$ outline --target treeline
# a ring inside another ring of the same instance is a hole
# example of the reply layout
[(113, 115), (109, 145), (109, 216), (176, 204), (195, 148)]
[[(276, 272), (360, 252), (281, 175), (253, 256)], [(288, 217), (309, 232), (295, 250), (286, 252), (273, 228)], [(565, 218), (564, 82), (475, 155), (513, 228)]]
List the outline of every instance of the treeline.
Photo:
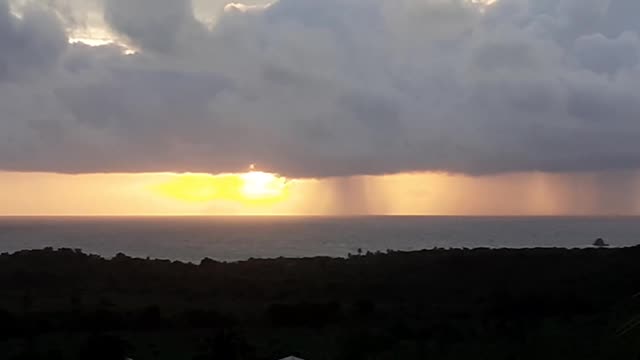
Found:
[(136, 259), (120, 254), (111, 260), (69, 249), (45, 249), (0, 255), (0, 354), (2, 359), (202, 359), (278, 359), (294, 353), (306, 359), (458, 359), (462, 358), (499, 359), (640, 359), (640, 247), (621, 249), (489, 249), (372, 253), (341, 259), (327, 258), (252, 260), (227, 264), (206, 258), (198, 265), (165, 260)]

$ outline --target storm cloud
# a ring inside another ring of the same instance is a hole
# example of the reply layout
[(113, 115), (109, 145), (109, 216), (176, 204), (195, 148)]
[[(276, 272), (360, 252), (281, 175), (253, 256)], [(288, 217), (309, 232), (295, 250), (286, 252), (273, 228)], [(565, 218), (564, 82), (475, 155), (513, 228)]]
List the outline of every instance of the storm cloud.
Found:
[(476, 175), (523, 171), (570, 172), (640, 169), (640, 3), (636, 0), (500, 0), (490, 5), (468, 0), (304, 0), (219, 4), (219, 15), (213, 23), (204, 23), (189, 0), (103, 0), (90, 10), (101, 13), (102, 25), (117, 41), (99, 47), (67, 42), (78, 24), (66, 19), (74, 2), (31, 3), (19, 6), (0, 0), (0, 170), (47, 171), (68, 173), (178, 171), (217, 173), (247, 170), (248, 164), (292, 177), (321, 177), (425, 171), (441, 171)]

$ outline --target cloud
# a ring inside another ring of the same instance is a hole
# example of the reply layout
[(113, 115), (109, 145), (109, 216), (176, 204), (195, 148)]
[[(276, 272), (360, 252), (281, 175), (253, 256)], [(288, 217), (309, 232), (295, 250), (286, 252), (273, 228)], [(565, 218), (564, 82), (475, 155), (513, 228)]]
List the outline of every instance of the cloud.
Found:
[(9, 4), (5, 1), (0, 1), (0, 80), (17, 80), (24, 77), (34, 76), (42, 71), (46, 71), (53, 67), (66, 46), (66, 38), (60, 22), (57, 17), (52, 16), (43, 9), (32, 6), (26, 8), (20, 20), (11, 14)]
[[(602, 171), (640, 168), (640, 127), (639, 8), (637, 0), (501, 0), (491, 5), (465, 0), (281, 0), (276, 2), (220, 3), (220, 15), (213, 26), (203, 24), (189, 0), (106, 0), (90, 11), (101, 11), (109, 31), (120, 38), (113, 44), (92, 47), (67, 43), (66, 36), (75, 26), (63, 14), (74, 12), (51, 5), (27, 10), (21, 18), (10, 12), (6, 0), (0, 2), (0, 169), (24, 171), (101, 172), (183, 171), (217, 173), (245, 170), (249, 164), (293, 177), (322, 177), (432, 170), (476, 175), (520, 171)], [(128, 43), (139, 51), (134, 55), (125, 55), (117, 43)]]
[(162, 53), (180, 50), (183, 43), (191, 41), (204, 31), (203, 26), (195, 18), (191, 1), (185, 0), (105, 0), (104, 11), (104, 17), (107, 23), (116, 31), (125, 36), (136, 45), (145, 49)]

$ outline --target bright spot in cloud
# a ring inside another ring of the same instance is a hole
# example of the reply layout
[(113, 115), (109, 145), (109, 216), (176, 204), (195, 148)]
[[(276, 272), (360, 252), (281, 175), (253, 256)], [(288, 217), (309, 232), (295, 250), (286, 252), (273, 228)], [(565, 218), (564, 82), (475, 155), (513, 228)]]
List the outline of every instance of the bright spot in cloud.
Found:
[(111, 39), (83, 38), (69, 38), (69, 43), (74, 44), (80, 43), (83, 44), (90, 46), (103, 46), (112, 44), (115, 42)]
[(274, 2), (270, 2), (266, 4), (262, 5), (249, 5), (241, 3), (237, 3), (231, 2), (233, 3), (228, 3), (224, 8), (224, 12), (237, 11), (245, 13), (246, 12), (259, 11), (264, 10), (270, 7)]
[(491, 5), (497, 2), (499, 0), (471, 0), (472, 3), (474, 3), (486, 5)]
[(116, 42), (112, 39), (96, 38), (70, 37), (68, 42), (71, 44), (82, 44), (93, 47), (96, 47), (112, 45), (114, 44), (118, 46), (122, 49), (122, 53), (126, 55), (132, 55), (137, 54), (138, 51), (124, 44)]
[(71, 44), (82, 44), (93, 47), (97, 47), (113, 45), (122, 49), (122, 53), (128, 55), (136, 54), (139, 51), (134, 47), (133, 47), (110, 30), (104, 27), (105, 25), (93, 26), (85, 28), (68, 29), (69, 38), (68, 41)]

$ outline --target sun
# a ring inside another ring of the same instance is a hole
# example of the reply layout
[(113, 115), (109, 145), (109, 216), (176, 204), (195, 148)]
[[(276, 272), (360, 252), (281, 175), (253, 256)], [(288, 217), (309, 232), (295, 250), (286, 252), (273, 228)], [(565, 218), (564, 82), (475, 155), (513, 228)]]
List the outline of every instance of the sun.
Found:
[(245, 198), (251, 200), (272, 199), (280, 197), (284, 194), (287, 184), (287, 180), (274, 174), (257, 171), (250, 171), (250, 172), (240, 175), (243, 183), (242, 189), (242, 193)]
[(287, 178), (271, 173), (255, 170), (255, 166), (251, 165), (249, 172), (236, 174), (222, 174), (218, 175), (202, 174), (165, 174), (162, 179), (152, 187), (153, 192), (163, 197), (186, 202), (198, 202), (203, 203), (217, 201), (229, 201), (248, 204), (256, 204), (275, 203), (285, 198), (288, 192), (289, 183)]

